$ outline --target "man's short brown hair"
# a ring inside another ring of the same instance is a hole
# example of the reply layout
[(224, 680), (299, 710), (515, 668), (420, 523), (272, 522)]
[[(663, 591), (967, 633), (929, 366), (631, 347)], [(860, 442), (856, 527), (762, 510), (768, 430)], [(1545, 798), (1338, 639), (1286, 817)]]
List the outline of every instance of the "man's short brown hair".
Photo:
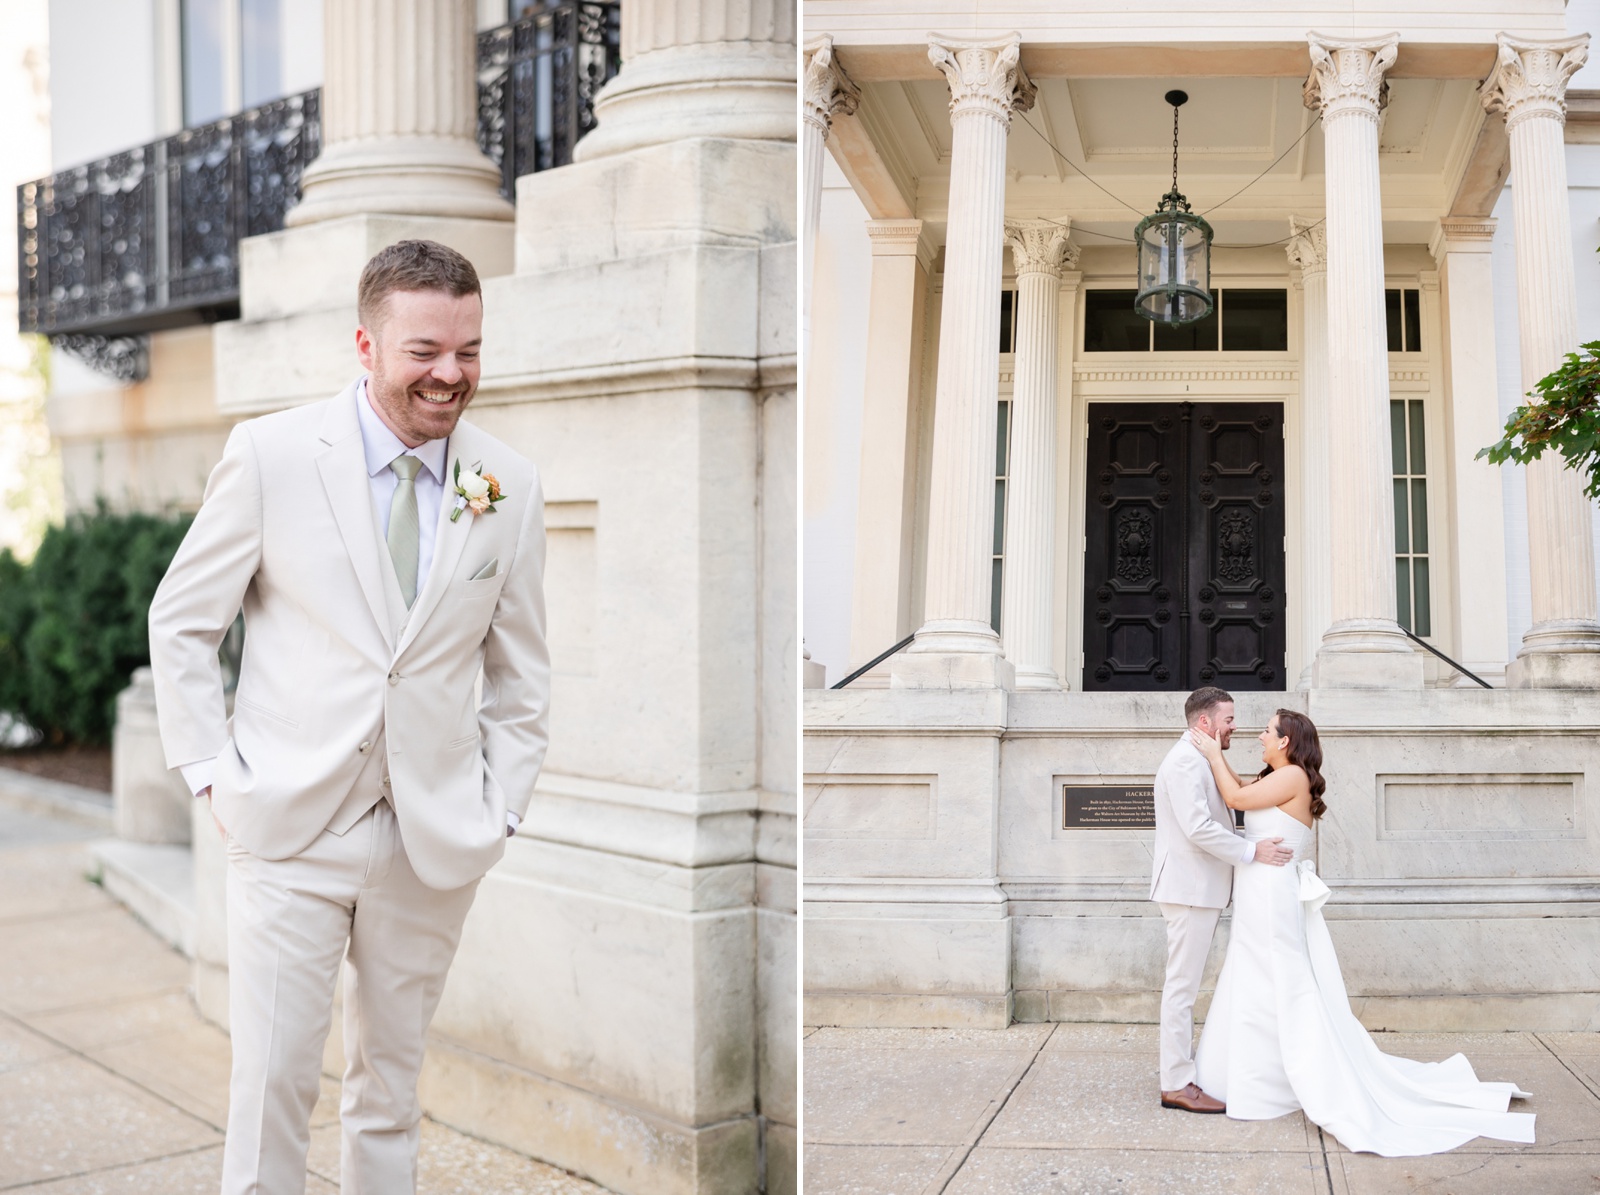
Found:
[(1208, 713), (1215, 706), (1222, 703), (1231, 703), (1235, 700), (1230, 693), (1216, 686), (1204, 686), (1192, 692), (1186, 700), (1184, 709), (1187, 724), (1193, 725), (1200, 716)]
[(429, 240), (402, 240), (384, 248), (367, 263), (361, 275), (358, 292), (358, 318), (363, 326), (373, 330), (388, 295), (396, 291), (444, 291), (456, 297), (474, 294), (481, 296), (481, 286), (474, 267), (465, 256), (445, 245)]

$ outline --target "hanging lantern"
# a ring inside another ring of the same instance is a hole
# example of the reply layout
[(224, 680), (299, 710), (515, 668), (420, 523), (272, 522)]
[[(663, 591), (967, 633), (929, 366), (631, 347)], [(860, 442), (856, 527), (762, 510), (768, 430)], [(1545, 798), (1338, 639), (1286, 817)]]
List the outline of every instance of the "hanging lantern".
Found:
[(1172, 189), (1160, 199), (1156, 213), (1141, 220), (1134, 234), (1138, 249), (1139, 287), (1135, 303), (1137, 312), (1146, 318), (1176, 327), (1204, 319), (1213, 311), (1213, 298), (1209, 289), (1210, 253), (1213, 231), (1203, 218), (1192, 213), (1189, 202), (1178, 190), (1178, 109), (1189, 99), (1184, 91), (1172, 90), (1163, 97), (1174, 109), (1173, 166)]

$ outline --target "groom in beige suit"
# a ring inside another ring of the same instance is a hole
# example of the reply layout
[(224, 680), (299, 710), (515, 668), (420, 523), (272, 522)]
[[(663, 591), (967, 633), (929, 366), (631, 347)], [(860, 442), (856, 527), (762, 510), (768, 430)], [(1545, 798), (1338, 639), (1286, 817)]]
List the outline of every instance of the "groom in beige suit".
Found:
[[(1208, 761), (1185, 734), (1169, 752), (1155, 775), (1154, 796), (1156, 828), (1151, 899), (1158, 902), (1167, 926), (1167, 957), (1160, 1026), (1161, 1106), (1199, 1113), (1223, 1113), (1224, 1105), (1198, 1088), (1193, 1057), (1193, 1008), (1219, 915), (1231, 898), (1234, 866), (1253, 862), (1282, 867), (1292, 856), (1279, 837), (1251, 843), (1236, 833), (1233, 816), (1220, 795)], [(1232, 695), (1217, 687), (1202, 687), (1189, 695), (1184, 708), (1188, 728), (1218, 740), (1225, 750), (1233, 734), (1235, 714)]]
[[(237, 425), (207, 486), (204, 502), (155, 597), (150, 613), (151, 654), (165, 756), (209, 807), (226, 842), (232, 1075), (222, 1188), (225, 1195), (303, 1193), (311, 1118), (338, 970), (346, 957), (341, 1185), (345, 1195), (398, 1195), (414, 1191), (420, 1110), (415, 1092), (425, 1039), (479, 879), (498, 860), (528, 805), (546, 751), (549, 674), (542, 581), (545, 551), (542, 494), (534, 465), (460, 417), (477, 389), (482, 313), (479, 279), (464, 256), (431, 241), (401, 241), (376, 255), (361, 275), (356, 351), (367, 373), (334, 398)], [(231, 722), (226, 715), (217, 646), (242, 607), (247, 633)]]

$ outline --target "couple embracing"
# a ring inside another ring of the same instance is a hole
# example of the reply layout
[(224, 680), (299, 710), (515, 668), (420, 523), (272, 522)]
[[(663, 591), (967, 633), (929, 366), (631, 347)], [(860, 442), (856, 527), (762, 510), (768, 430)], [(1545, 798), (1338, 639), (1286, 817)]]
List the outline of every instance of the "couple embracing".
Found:
[[(1242, 780), (1223, 757), (1234, 730), (1234, 699), (1221, 688), (1206, 687), (1191, 693), (1184, 708), (1189, 729), (1161, 763), (1154, 786), (1156, 829), (1152, 890), (1166, 923), (1168, 950), (1159, 1029), (1162, 1107), (1261, 1121), (1299, 1110), (1351, 1150), (1395, 1157), (1445, 1152), (1479, 1136), (1531, 1144), (1535, 1117), (1507, 1111), (1511, 1098), (1528, 1098), (1511, 1083), (1481, 1082), (1460, 1053), (1440, 1063), (1422, 1063), (1382, 1053), (1351, 1010), (1321, 907), (1330, 895), (1311, 862), (1315, 822), (1325, 812), (1321, 749), (1314, 723), (1301, 712), (1279, 709), (1259, 736), (1263, 768), (1255, 779)], [(1232, 897), (1233, 915), (1227, 954), (1197, 1047), (1192, 1047), (1194, 1003), (1217, 921)], [(1234, 810), (1244, 810), (1243, 836), (1234, 830)]]

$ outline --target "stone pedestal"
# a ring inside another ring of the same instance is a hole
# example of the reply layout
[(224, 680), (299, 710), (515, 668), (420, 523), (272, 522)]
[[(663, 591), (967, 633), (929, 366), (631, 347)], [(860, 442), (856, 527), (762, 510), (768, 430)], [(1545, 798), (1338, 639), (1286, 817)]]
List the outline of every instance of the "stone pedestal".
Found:
[[(1482, 87), (1483, 102), (1490, 111), (1504, 111), (1510, 147), (1515, 230), (1522, 389), (1529, 392), (1578, 345), (1577, 306), (1563, 132), (1566, 83), (1587, 59), (1588, 35), (1556, 41), (1520, 41), (1501, 35), (1495, 67)], [(1551, 451), (1527, 467), (1530, 581), (1533, 623), (1506, 675), (1512, 687), (1600, 688), (1600, 626), (1597, 609), (1591, 509), (1580, 474), (1565, 467), (1558, 455)]]
[(1313, 673), (1317, 687), (1422, 687), (1423, 661), (1395, 622), (1396, 604), (1387, 346), (1384, 307), (1384, 267), (1378, 148), (1378, 117), (1387, 95), (1385, 75), (1398, 53), (1398, 35), (1372, 39), (1331, 38), (1312, 33), (1309, 39), (1312, 69), (1304, 87), (1306, 105), (1322, 110), (1325, 147), (1329, 391), (1341, 397), (1337, 409), (1329, 412), (1327, 447), (1330, 490), (1341, 498), (1330, 506), (1329, 540), (1331, 549), (1330, 624), (1322, 638)]
[(351, 215), (372, 213), (511, 220), (511, 205), (499, 194), (500, 172), (476, 146), (476, 24), (473, 0), (324, 0), (324, 82), (322, 88), (322, 151), (303, 175), (303, 198), (285, 219), (290, 228)]
[(1060, 688), (1054, 667), (1055, 512), (1057, 492), (1056, 409), (1059, 374), (1059, 294), (1063, 266), (1075, 269), (1079, 251), (1068, 243), (1070, 222), (1039, 221), (1006, 224), (1006, 240), (1011, 248), (1017, 284), (1017, 301), (1010, 459), (1008, 467), (1005, 556), (1001, 630), (1007, 659), (1015, 666), (1017, 688)]
[(991, 567), (994, 527), (994, 461), (998, 392), (998, 325), (1002, 267), (1007, 134), (1012, 112), (1032, 107), (1034, 88), (1019, 64), (1020, 41), (1016, 36), (999, 42), (930, 37), (929, 58), (945, 76), (951, 95), (952, 152), (931, 472), (924, 621), (914, 644), (890, 665), (893, 686), (927, 688), (1011, 686), (1016, 678), (991, 625)]
[(117, 715), (113, 738), (113, 798), (116, 836), (131, 842), (185, 844), (190, 841), (190, 805), (195, 801), (179, 773), (167, 769), (159, 733), (151, 669), (143, 666), (133, 672), (130, 686), (117, 697)]

